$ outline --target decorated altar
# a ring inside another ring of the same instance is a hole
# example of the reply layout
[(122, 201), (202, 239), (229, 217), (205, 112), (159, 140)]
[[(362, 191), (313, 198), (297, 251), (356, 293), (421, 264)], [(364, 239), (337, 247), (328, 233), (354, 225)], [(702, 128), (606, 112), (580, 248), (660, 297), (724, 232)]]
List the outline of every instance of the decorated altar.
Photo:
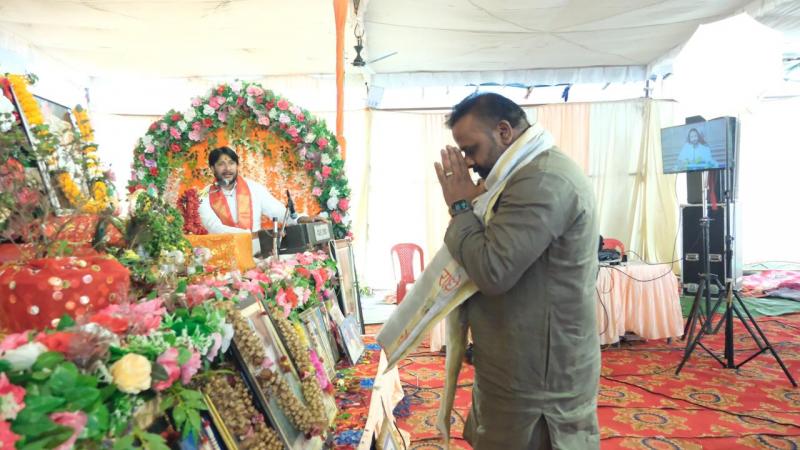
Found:
[[(399, 379), (378, 375), (382, 352), (361, 340), (361, 321), (352, 291), (352, 256), (349, 241), (349, 190), (336, 138), (312, 114), (256, 84), (240, 82), (217, 86), (207, 96), (195, 98), (185, 112), (169, 111), (151, 126), (135, 147), (126, 217), (119, 215), (111, 174), (102, 170), (86, 109), (65, 109), (61, 122), (44, 120), (46, 101), (29, 93), (33, 78), (8, 74), (0, 79), (0, 152), (9, 162), (0, 171), (0, 263), (0, 448), (108, 448), (309, 449), (366, 445), (392, 422), (393, 397), (372, 392), (374, 384), (399, 387)], [(300, 211), (329, 218), (337, 243), (281, 258), (252, 258), (249, 234), (208, 235), (197, 217), (198, 203), (211, 179), (206, 163), (208, 151), (222, 144), (234, 147), (241, 156), (241, 172), (276, 193), (290, 189)]]

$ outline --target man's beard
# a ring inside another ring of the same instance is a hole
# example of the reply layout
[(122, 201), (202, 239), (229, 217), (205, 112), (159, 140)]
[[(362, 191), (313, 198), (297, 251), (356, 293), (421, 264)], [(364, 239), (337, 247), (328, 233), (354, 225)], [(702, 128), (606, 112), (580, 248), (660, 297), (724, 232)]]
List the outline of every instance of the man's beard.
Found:
[(488, 176), (491, 171), (491, 168), (485, 168), (477, 165), (473, 165), (472, 170), (474, 172), (481, 178), (485, 180)]
[(219, 185), (224, 188), (229, 188), (235, 184), (237, 180), (238, 176), (238, 173), (234, 173), (232, 178), (230, 180), (226, 180), (223, 176), (215, 176)]

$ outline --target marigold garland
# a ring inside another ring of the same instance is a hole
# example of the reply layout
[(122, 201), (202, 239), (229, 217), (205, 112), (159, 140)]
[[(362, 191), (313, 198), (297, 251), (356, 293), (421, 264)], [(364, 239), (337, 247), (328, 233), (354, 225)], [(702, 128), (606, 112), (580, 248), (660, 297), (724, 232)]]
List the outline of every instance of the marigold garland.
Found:
[(92, 197), (89, 201), (84, 197), (79, 188), (72, 178), (70, 174), (66, 172), (60, 172), (56, 177), (59, 185), (66, 198), (71, 206), (78, 208), (83, 212), (94, 214), (98, 214), (109, 207), (108, 186), (102, 181), (97, 181), (93, 184), (92, 191)]
[(42, 125), (44, 122), (42, 113), (38, 103), (28, 89), (29, 84), (25, 76), (19, 75), (8, 75), (7, 77), (13, 89), (19, 106), (23, 113), (27, 122), (32, 129), (35, 126)]

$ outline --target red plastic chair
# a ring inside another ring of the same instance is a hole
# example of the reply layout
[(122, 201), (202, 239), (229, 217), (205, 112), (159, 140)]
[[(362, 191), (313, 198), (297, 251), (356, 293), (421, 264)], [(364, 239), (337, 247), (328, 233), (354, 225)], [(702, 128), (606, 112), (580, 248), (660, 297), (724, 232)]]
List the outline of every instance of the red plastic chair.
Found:
[(620, 241), (616, 239), (610, 238), (603, 238), (603, 250), (615, 250), (619, 251), (621, 255), (625, 254), (625, 249), (624, 244)]
[(410, 243), (401, 243), (392, 247), (391, 251), (393, 266), (394, 270), (394, 257), (396, 253), (399, 262), (400, 270), (400, 279), (397, 285), (396, 294), (398, 304), (402, 301), (407, 291), (407, 285), (415, 282), (414, 265), (414, 254), (419, 253), (419, 263), (420, 271), (424, 270), (424, 257), (422, 248), (416, 244)]

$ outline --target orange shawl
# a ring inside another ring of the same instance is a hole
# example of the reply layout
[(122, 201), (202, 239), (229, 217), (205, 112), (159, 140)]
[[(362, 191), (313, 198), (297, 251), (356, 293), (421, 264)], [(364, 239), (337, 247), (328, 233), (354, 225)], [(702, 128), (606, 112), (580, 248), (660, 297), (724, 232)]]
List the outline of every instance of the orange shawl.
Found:
[(252, 230), (253, 216), (251, 194), (248, 186), (245, 180), (239, 175), (236, 185), (237, 220), (233, 218), (229, 207), (221, 188), (217, 186), (211, 188), (209, 195), (210, 204), (213, 210), (221, 220), (223, 224), (228, 226), (247, 229), (248, 231)]

